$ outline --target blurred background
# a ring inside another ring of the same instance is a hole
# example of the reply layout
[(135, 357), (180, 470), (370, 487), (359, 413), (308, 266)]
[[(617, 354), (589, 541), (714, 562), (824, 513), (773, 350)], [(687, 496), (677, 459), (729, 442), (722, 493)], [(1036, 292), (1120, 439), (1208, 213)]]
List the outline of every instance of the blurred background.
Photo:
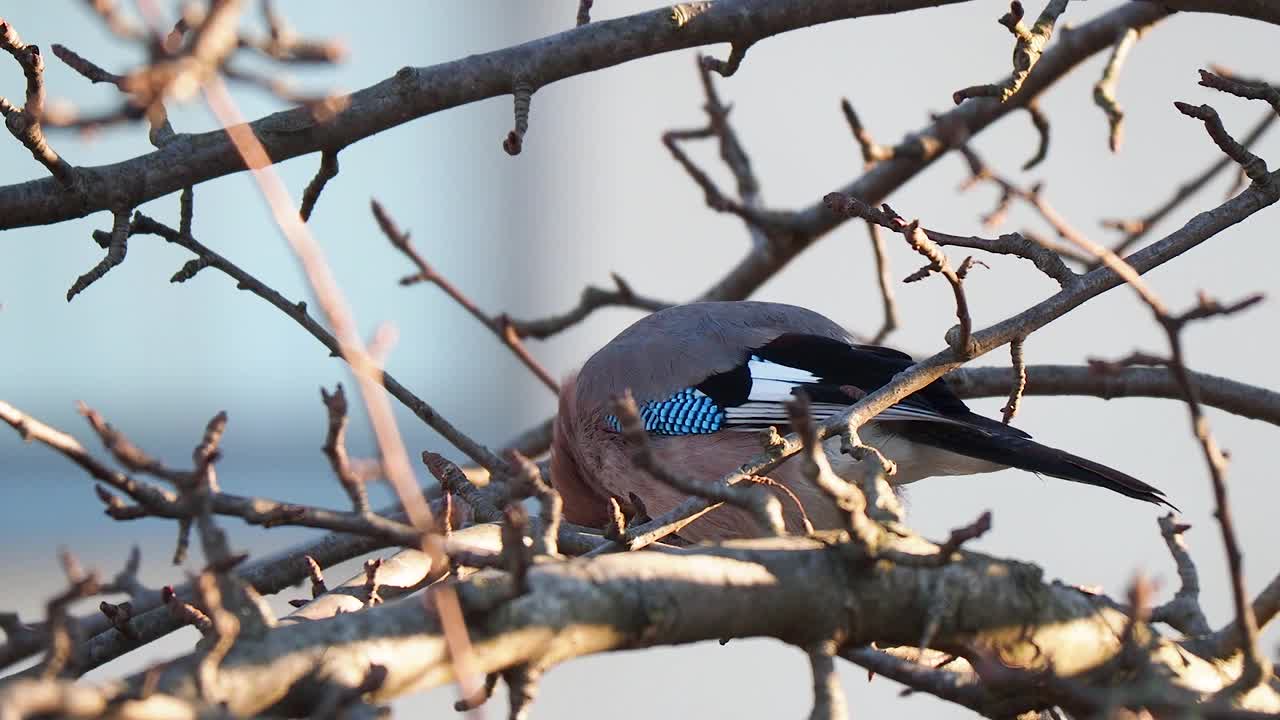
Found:
[[(746, 230), (735, 217), (715, 213), (659, 142), (663, 130), (705, 125), (693, 50), (645, 59), (538, 89), (522, 156), (511, 158), (500, 147), (513, 118), (509, 96), (467, 105), (398, 127), (346, 149), (310, 223), (367, 334), (384, 322), (400, 329), (388, 370), (472, 436), (493, 447), (553, 413), (555, 400), (494, 337), (433, 286), (398, 287), (409, 266), (378, 232), (368, 210), (371, 195), (383, 202), (430, 262), (488, 311), (537, 318), (572, 307), (585, 284), (605, 285), (616, 270), (640, 293), (680, 302), (700, 294), (749, 248)], [(0, 235), (0, 398), (98, 448), (74, 404), (83, 399), (150, 452), (181, 467), (214, 412), (230, 413), (219, 477), (227, 491), (342, 507), (346, 500), (320, 451), (326, 423), (317, 388), (351, 380), (345, 368), (298, 326), (215, 271), (178, 286), (167, 281), (189, 255), (150, 236), (131, 240), (127, 261), (68, 304), (64, 293), (102, 254), (89, 233), (111, 226), (107, 212), (81, 220)], [(736, 76), (718, 82), (771, 208), (802, 208), (858, 175), (863, 163), (837, 105), (847, 95), (876, 139), (890, 145), (950, 105), (953, 90), (1007, 75), (1012, 38), (996, 22), (1004, 3), (979, 2), (800, 30), (755, 44)], [(994, 169), (1027, 184), (1044, 178), (1048, 198), (1072, 223), (1098, 241), (1115, 239), (1097, 220), (1140, 216), (1220, 156), (1200, 124), (1175, 112), (1173, 100), (1213, 104), (1239, 138), (1267, 108), (1198, 87), (1196, 69), (1217, 62), (1249, 76), (1273, 70), (1276, 28), (1233, 18), (1183, 14), (1160, 23), (1134, 47), (1119, 84), (1128, 132), (1121, 154), (1108, 152), (1106, 119), (1090, 98), (1107, 53), (1095, 56), (1040, 99), (1053, 127), (1049, 158), (1030, 174), (1018, 171), (1037, 141), (1026, 114), (1014, 112), (973, 142)], [(1137, 572), (1156, 578), (1166, 596), (1178, 581), (1156, 526), (1157, 510), (1096, 489), (1008, 472), (921, 482), (908, 491), (911, 525), (935, 537), (991, 508), (996, 527), (973, 547), (1037, 563), (1051, 576), (1121, 595)], [(534, 711), (536, 717), (581, 717), (606, 704), (612, 717), (747, 717), (802, 716), (810, 707), (809, 670), (801, 652), (772, 640), (610, 654), (573, 662), (548, 673)], [(131, 544), (142, 545), (145, 581), (154, 586), (184, 579), (170, 563), (175, 525), (153, 519), (120, 524), (104, 516), (85, 475), (57, 455), (0, 431), (0, 607), (33, 619), (64, 582), (55, 559), (60, 545), (109, 575), (118, 571)], [(286, 68), (301, 88), (318, 92), (364, 88), (406, 65), (426, 66), (568, 30), (577, 2), (402, 2), (352, 7), (334, 0), (276, 3), (303, 35), (342, 38), (351, 54), (336, 68)], [(1209, 482), (1183, 406), (1170, 401), (1028, 398), (1016, 423), (1047, 442), (1113, 465), (1162, 488), (1184, 510), (1212, 624), (1230, 619), (1230, 595)], [(865, 228), (851, 223), (814, 245), (754, 296), (817, 308), (855, 332), (873, 333), (882, 315)], [(196, 189), (194, 236), (295, 300), (309, 298), (304, 279), (248, 173), (200, 184)], [(80, 1), (9, 3), (5, 15), (26, 41), (46, 49), (48, 93), (87, 111), (116, 105), (115, 88), (90, 85), (47, 52), (55, 41), (118, 73), (143, 59), (108, 33)], [(1173, 307), (1188, 306), (1200, 287), (1226, 299), (1274, 287), (1276, 215), (1271, 208), (1148, 276)], [(1272, 509), (1280, 496), (1267, 450), (1277, 429), (1211, 410), (1213, 429), (1232, 457), (1231, 490), (1251, 593), (1277, 573)], [(1076, 363), (1165, 347), (1148, 311), (1124, 288), (1098, 298), (1029, 338), (1027, 363)], [(1277, 307), (1268, 302), (1244, 315), (1197, 325), (1186, 335), (1192, 368), (1271, 388)], [(979, 221), (999, 196), (992, 186), (957, 193), (968, 173), (960, 157), (951, 154), (889, 198), (895, 210), (948, 233), (992, 235)], [(1022, 260), (987, 256), (967, 284), (976, 327), (987, 326), (1051, 294), (1056, 286)], [(887, 343), (921, 356), (937, 351), (954, 317), (949, 288), (937, 278), (896, 288), (905, 325)], [(969, 712), (926, 697), (897, 698), (901, 687), (845, 663), (842, 672), (852, 709), (864, 717), (893, 712), (968, 718)], [(613, 308), (531, 350), (557, 377), (573, 369), (639, 314)], [(55, 132), (51, 142), (74, 165), (101, 165), (150, 151), (143, 126), (79, 136)], [(89, 675), (113, 677), (189, 649), (197, 634), (189, 628)], [(312, 535), (297, 529), (260, 530), (226, 520), (234, 545), (258, 554)], [(0, 184), (11, 184), (45, 175), (23, 147), (6, 136), (0, 144)], [(1174, 214), (1153, 239), (1218, 203), (1234, 179), (1234, 168)], [(408, 447), (462, 456), (397, 406)], [(397, 701), (401, 712), (449, 715), (455, 687)], [(177, 132), (203, 132), (217, 126), (201, 105), (170, 108)], [(245, 115), (254, 119), (284, 106), (261, 91), (239, 87), (234, 94)], [(278, 166), (297, 199), (317, 167), (314, 154)], [(710, 142), (687, 148), (726, 190), (733, 185)], [(887, 238), (896, 279), (908, 275), (921, 261), (895, 236)], [(651, 9), (645, 0), (597, 1), (594, 21)], [(22, 98), (22, 72), (8, 59), (0, 63), (0, 95)], [(353, 456), (370, 455), (372, 439), (357, 409), (349, 438)], [(1062, 21), (1079, 24), (1120, 3), (1072, 3)], [(177, 225), (177, 194), (141, 206), (143, 212)], [(1003, 231), (1047, 227), (1017, 204)], [(1280, 163), (1280, 136), (1254, 149)], [(974, 401), (977, 410), (996, 416), (1003, 399)], [(999, 350), (974, 364), (1004, 364), (1008, 353)]]

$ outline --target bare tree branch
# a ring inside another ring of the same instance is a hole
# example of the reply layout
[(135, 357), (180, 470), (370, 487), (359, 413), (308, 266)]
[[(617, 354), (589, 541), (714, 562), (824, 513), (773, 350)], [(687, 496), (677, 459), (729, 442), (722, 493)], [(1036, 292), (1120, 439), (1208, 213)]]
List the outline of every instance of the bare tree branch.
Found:
[[(928, 126), (910, 135), (923, 149), (918, 157), (898, 157), (881, 162), (838, 191), (874, 206), (947, 151), (955, 148), (1012, 110), (1024, 107), (1084, 59), (1111, 46), (1119, 32), (1126, 28), (1145, 28), (1161, 20), (1168, 12), (1154, 3), (1131, 2), (1072, 29), (1072, 33), (1060, 35), (1057, 43), (1047, 49), (1027, 78), (1019, 92), (1003, 103), (987, 102), (965, 103), (939, 116)], [(785, 242), (772, 243), (767, 249), (753, 249), (722, 277), (699, 295), (699, 300), (732, 300), (745, 298), (814, 242), (846, 220), (845, 216), (831, 212), (821, 200), (805, 208), (789, 212), (760, 210), (757, 215), (786, 230)], [(3, 196), (0, 192), (0, 210), (3, 206)]]
[(45, 113), (44, 61), (38, 46), (25, 44), (11, 25), (0, 19), (0, 48), (12, 55), (21, 68), (26, 79), (25, 101), (21, 109), (0, 96), (0, 114), (4, 115), (7, 128), (53, 176), (65, 189), (71, 189), (78, 179), (74, 168), (50, 147), (44, 135), (41, 123)]
[[(902, 589), (958, 582), (971, 589), (964, 618), (943, 617), (933, 643), (961, 648), (963, 654), (982, 659), (999, 643), (1004, 657), (1020, 657), (1030, 672), (1050, 666), (1067, 677), (1078, 677), (1076, 702), (1103, 702), (1089, 687), (1106, 687), (1122, 668), (1107, 663), (1127, 646), (1119, 641), (1131, 618), (1111, 602), (1064, 585), (1043, 583), (1038, 568), (967, 552), (942, 568), (886, 563), (874, 573), (858, 572), (823, 542), (803, 539), (769, 539), (722, 548), (619, 554), (573, 564), (555, 563), (530, 567), (529, 593), (513, 597), (510, 580), (484, 573), (456, 586), (467, 612), (489, 618), (474, 629), (475, 652), (480, 671), (488, 673), (526, 665), (539, 667), (586, 654), (636, 645), (677, 644), (720, 637), (768, 636), (809, 647), (826, 633), (843, 632), (849, 644), (916, 642), (928, 611), (928, 598)], [(375, 701), (452, 681), (451, 666), (438, 621), (413, 602), (387, 604), (358, 613), (276, 628), (258, 641), (237, 643), (219, 665), (218, 684), (240, 690), (229, 697), (229, 710), (242, 715), (260, 712), (318, 663), (363, 667), (370, 661), (387, 666), (388, 681), (369, 698)], [(1221, 687), (1223, 668), (1178, 650), (1155, 634), (1142, 656), (1166, 673), (1156, 686), (1135, 687), (1112, 698), (1126, 708), (1154, 705), (1172, 713), (1195, 702), (1197, 696), (1169, 683), (1190, 682), (1199, 687)], [(181, 698), (196, 697), (189, 670), (195, 655), (169, 662), (156, 677), (156, 691)], [(1244, 699), (1246, 709), (1280, 709), (1280, 698), (1262, 686)], [(298, 694), (274, 711), (306, 713), (314, 699)], [(912, 538), (891, 541), (904, 554), (927, 549)], [(1206, 717), (1241, 717), (1211, 705), (1196, 709)], [(1001, 631), (1010, 623), (1028, 630), (1017, 638)], [(681, 608), (679, 616), (654, 615), (654, 608)], [(1025, 697), (1020, 686), (1012, 687), (1012, 697)], [(358, 624), (360, 640), (349, 640)], [(854, 620), (846, 608), (859, 608)], [(262, 672), (268, 662), (276, 671)]]
[(1118, 152), (1123, 141), (1123, 124), (1124, 114), (1116, 99), (1116, 89), (1118, 85), (1120, 71), (1129, 53), (1139, 36), (1137, 29), (1126, 29), (1116, 42), (1111, 55), (1100, 78), (1094, 87), (1094, 101), (1106, 114), (1110, 128), (1109, 147), (1113, 153)]
[[(261, 297), (294, 320), (324, 345), (336, 357), (341, 357), (339, 344), (335, 337), (308, 314), (305, 302), (293, 303), (284, 298), (281, 294), (249, 274), (222, 256), (188, 235), (184, 235), (144, 215), (138, 214), (134, 219), (132, 232), (136, 234), (153, 234), (187, 249), (204, 261), (237, 281), (237, 288), (248, 290)], [(483, 467), (492, 470), (503, 468), (503, 463), (492, 451), (473, 440), (436, 413), (433, 408), (402, 385), (390, 374), (383, 371), (380, 376), (382, 384), (388, 392), (422, 420)]]
[(992, 97), (1003, 103), (1020, 90), (1028, 75), (1039, 60), (1052, 35), (1056, 21), (1066, 8), (1068, 0), (1048, 0), (1045, 8), (1032, 27), (1028, 28), (1022, 21), (1024, 10), (1019, 0), (1013, 0), (1010, 5), (1010, 11), (998, 20), (1017, 38), (1013, 55), (1013, 71), (1008, 79), (998, 84), (968, 87), (953, 93), (953, 100), (957, 105), (969, 98)]
[[(1183, 389), (1166, 367), (1126, 367), (1104, 372), (1089, 366), (1049, 365), (1027, 365), (1028, 382), (1023, 394), (1029, 396), (1083, 395), (1107, 399), (1137, 397), (1147, 397), (1183, 400)], [(1189, 378), (1204, 404), (1241, 416), (1280, 425), (1280, 393), (1205, 373), (1189, 372)], [(945, 377), (949, 385), (963, 398), (992, 397), (1007, 395), (1014, 389), (1016, 375), (1006, 367), (963, 367), (952, 372)]]
[(1216, 13), (1255, 19), (1274, 24), (1280, 24), (1280, 10), (1271, 3), (1264, 0), (1161, 0), (1162, 4), (1174, 11)]
[(530, 353), (521, 341), (519, 336), (505, 316), (489, 317), (465, 294), (437, 271), (419, 254), (410, 241), (409, 234), (401, 230), (380, 203), (376, 199), (371, 201), (371, 210), (380, 228), (393, 246), (407, 257), (419, 271), (401, 279), (400, 284), (405, 286), (425, 282), (433, 284), (442, 290), (453, 300), (498, 337), (519, 360), (553, 393), (559, 393), (559, 385), (551, 375)]
[[(277, 162), (328, 148), (341, 148), (395, 126), (446, 109), (511, 92), (511, 78), (518, 67), (536, 87), (625, 62), (673, 50), (738, 40), (748, 29), (758, 39), (830, 21), (929, 7), (964, 0), (899, 0), (887, 5), (880, 1), (794, 0), (781, 4), (768, 0), (727, 0), (704, 6), (676, 25), (671, 8), (650, 11), (623, 18), (594, 22), (561, 34), (461, 60), (424, 68), (405, 68), (396, 75), (350, 95), (346, 107), (327, 122), (320, 123), (306, 107), (277, 113), (250, 123), (247, 130), (262, 141), (266, 156)], [(58, 222), (112, 207), (123, 196), (135, 205), (213, 178), (244, 170), (245, 163), (223, 130), (185, 136), (181, 144), (103, 168), (83, 168), (83, 191), (74, 194), (60, 193), (47, 180), (0, 187), (0, 229)]]

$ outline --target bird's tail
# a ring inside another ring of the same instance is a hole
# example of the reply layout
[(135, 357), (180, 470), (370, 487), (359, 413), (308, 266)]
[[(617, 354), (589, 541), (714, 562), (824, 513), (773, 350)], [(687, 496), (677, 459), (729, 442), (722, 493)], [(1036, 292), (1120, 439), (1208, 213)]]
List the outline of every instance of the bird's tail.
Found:
[(1057, 478), (1104, 488), (1133, 498), (1157, 504), (1163, 504), (1177, 511), (1175, 506), (1166, 499), (1162, 491), (1123, 472), (1079, 456), (1020, 437), (998, 437), (983, 448), (966, 448), (966, 454), (1024, 470)]
[(1006, 460), (992, 459), (1017, 468), (1074, 482), (1078, 482), (1108, 489), (1133, 498), (1157, 504), (1163, 504), (1176, 511), (1176, 507), (1166, 499), (1162, 491), (1127, 474), (1107, 466), (1028, 439), (1018, 438), (1001, 438), (1002, 444), (1010, 445)]
[(974, 431), (957, 433), (955, 427), (944, 433), (927, 433), (933, 437), (921, 437), (917, 439), (953, 452), (1044, 475), (1103, 488), (1140, 500), (1177, 509), (1164, 495), (1162, 491), (1127, 474), (1097, 462), (1036, 442), (1019, 430), (976, 415), (991, 432)]

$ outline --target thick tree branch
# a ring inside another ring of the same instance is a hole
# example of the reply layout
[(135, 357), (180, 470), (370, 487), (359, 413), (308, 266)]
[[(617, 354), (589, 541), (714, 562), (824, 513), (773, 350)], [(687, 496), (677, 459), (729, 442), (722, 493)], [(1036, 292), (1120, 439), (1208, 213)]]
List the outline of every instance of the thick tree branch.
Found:
[(1268, 0), (1159, 0), (1161, 5), (1172, 11), (1203, 12), (1222, 14), (1253, 19), (1280, 25), (1280, 7)]
[[(920, 9), (964, 0), (897, 0), (889, 4), (878, 0), (791, 0), (781, 3), (770, 0), (723, 0), (697, 5), (684, 22), (673, 23), (673, 9), (664, 8), (617, 19), (596, 22), (527, 43), (425, 68), (404, 67), (394, 76), (350, 95), (346, 106), (326, 122), (319, 122), (307, 107), (273, 114), (248, 124), (248, 128), (261, 142), (272, 163), (329, 148), (341, 148), (392, 127), (439, 111), (511, 92), (511, 78), (519, 67), (537, 87), (659, 53), (753, 37), (761, 38), (836, 20)], [(223, 130), (181, 136), (158, 151), (111, 165), (82, 168), (83, 193), (65, 193), (54, 180), (33, 181), (0, 188), (0, 229), (55, 223), (107, 209), (121, 201), (134, 206), (204, 181), (246, 169), (246, 164)]]
[[(933, 644), (1035, 673), (1049, 668), (1086, 692), (1122, 683), (1123, 668), (1107, 662), (1126, 648), (1120, 637), (1131, 620), (1110, 601), (1058, 583), (1044, 583), (1037, 567), (966, 552), (942, 567), (885, 563), (864, 570), (830, 545), (807, 539), (775, 539), (691, 550), (610, 555), (583, 562), (542, 564), (529, 568), (528, 594), (513, 597), (510, 579), (486, 572), (456, 586), (469, 616), (478, 670), (488, 673), (524, 666), (543, 667), (575, 657), (616, 649), (685, 643), (722, 637), (773, 637), (808, 648), (839, 632), (852, 645), (871, 643), (911, 644), (921, 636), (934, 590), (954, 584), (968, 589), (965, 610), (948, 612), (939, 621)], [(408, 692), (452, 682), (453, 671), (438, 620), (411, 599), (325, 620), (275, 628), (260, 640), (238, 642), (222, 661), (217, 677), (235, 714), (308, 712), (316, 698), (283, 692), (319, 667), (385, 665), (388, 679), (369, 699), (380, 702)], [(1160, 668), (1151, 684), (1119, 692), (1115, 701), (1129, 707), (1186, 708), (1200, 699), (1185, 687), (1216, 688), (1231, 680), (1229, 670), (1178, 650), (1154, 633), (1142, 657)], [(182, 698), (199, 697), (190, 672), (196, 656), (168, 662), (155, 677), (156, 691)], [(1280, 696), (1262, 686), (1240, 699), (1246, 709), (1280, 711)], [(915, 538), (895, 538), (894, 549), (905, 554), (933, 551)], [(1204, 717), (1230, 717), (1214, 706), (1200, 706)]]
[[(1166, 367), (1127, 367), (1101, 372), (1096, 367), (1061, 365), (1028, 365), (1027, 369), (1027, 385), (1023, 392), (1024, 396), (1092, 396), (1104, 399), (1143, 397), (1183, 400), (1182, 388)], [(1240, 416), (1280, 425), (1280, 394), (1268, 389), (1204, 373), (1190, 372), (1189, 376), (1204, 404)], [(945, 377), (949, 385), (963, 398), (996, 397), (1009, 394), (1014, 386), (1015, 375), (1008, 367), (963, 367), (952, 372)]]

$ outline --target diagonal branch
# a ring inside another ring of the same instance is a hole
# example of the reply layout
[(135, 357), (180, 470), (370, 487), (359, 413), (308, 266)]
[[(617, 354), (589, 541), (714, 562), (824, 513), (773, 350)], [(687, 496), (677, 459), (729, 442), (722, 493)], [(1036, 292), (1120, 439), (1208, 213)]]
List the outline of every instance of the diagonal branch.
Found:
[(107, 252), (103, 259), (88, 272), (78, 278), (67, 292), (66, 297), (68, 302), (90, 285), (103, 277), (109, 271), (123, 262), (127, 252), (127, 242), (130, 234), (129, 221), (130, 209), (121, 207), (113, 210), (113, 224), (106, 247)]
[[(849, 408), (829, 419), (818, 431), (821, 439), (844, 435), (860, 427), (880, 412), (974, 358), (1029, 334), (1059, 318), (1085, 302), (1124, 283), (1123, 278), (1109, 268), (1103, 267), (1086, 274), (1051, 297), (972, 335), (969, 345), (970, 355), (962, 358), (949, 348), (920, 361), (896, 375), (893, 381), (870, 393)], [(1180, 229), (1128, 257), (1125, 262), (1137, 273), (1144, 273), (1181, 255), (1221, 232), (1280, 200), (1280, 189), (1273, 183), (1266, 187), (1255, 185), (1211, 210), (1198, 214)], [(700, 498), (690, 498), (662, 516), (628, 530), (627, 546), (634, 549), (656, 541), (681, 527), (688, 519), (706, 512), (709, 505)], [(751, 476), (763, 475), (802, 449), (798, 439), (792, 435), (768, 446), (765, 451), (751, 458), (717, 482), (729, 486)]]
[(521, 362), (552, 392), (559, 394), (559, 385), (551, 375), (530, 353), (513, 327), (511, 321), (503, 316), (489, 317), (466, 295), (452, 283), (433, 268), (421, 255), (412, 244), (408, 232), (402, 232), (378, 200), (371, 200), (372, 212), (380, 228), (394, 247), (410, 259), (419, 272), (401, 279), (399, 284), (406, 286), (422, 282), (430, 283), (439, 288), (483, 325), (496, 335)]
[[(235, 280), (238, 288), (246, 290), (262, 298), (292, 319), (318, 340), (336, 357), (341, 357), (339, 344), (336, 338), (308, 313), (306, 302), (294, 303), (284, 298), (281, 294), (189, 235), (185, 235), (142, 214), (135, 214), (132, 230), (134, 234), (152, 234), (185, 248), (202, 260)], [(505, 465), (492, 451), (469, 437), (437, 413), (430, 405), (407, 389), (388, 373), (384, 371), (380, 375), (381, 382), (387, 392), (448, 441), (468, 455), (474, 461), (492, 472), (501, 470)]]
[[(1208, 168), (1177, 187), (1171, 197), (1139, 219), (1133, 220), (1104, 220), (1102, 225), (1122, 231), (1126, 235), (1110, 248), (1113, 252), (1120, 253), (1127, 251), (1148, 235), (1158, 223), (1162, 221), (1178, 207), (1193, 196), (1226, 168), (1234, 164), (1231, 158), (1223, 156), (1215, 160)], [(1280, 118), (1276, 113), (1266, 112), (1239, 143), (1245, 148), (1253, 147), (1267, 130)], [(1095, 261), (1094, 267), (1101, 265)]]
[(1252, 181), (1260, 184), (1270, 182), (1270, 178), (1265, 161), (1252, 153), (1242, 144), (1234, 139), (1225, 129), (1216, 111), (1209, 105), (1194, 106), (1183, 102), (1174, 102), (1175, 107), (1183, 114), (1202, 121), (1208, 133), (1220, 150), (1240, 166)]
[[(1003, 103), (985, 102), (965, 103), (934, 118), (929, 125), (909, 135), (922, 149), (917, 157), (898, 156), (880, 163), (838, 191), (876, 205), (949, 150), (955, 149), (1008, 113), (1026, 106), (1085, 59), (1110, 47), (1123, 28), (1147, 28), (1164, 18), (1168, 12), (1155, 3), (1133, 2), (1124, 4), (1060, 36), (1057, 43), (1046, 50), (1024, 83), (1021, 91)], [(807, 207), (789, 212), (760, 210), (758, 214), (785, 232), (785, 241), (772, 244), (766, 249), (753, 249), (723, 276), (698, 296), (699, 300), (732, 300), (746, 298), (799, 254), (848, 218), (831, 212), (821, 199)]]

